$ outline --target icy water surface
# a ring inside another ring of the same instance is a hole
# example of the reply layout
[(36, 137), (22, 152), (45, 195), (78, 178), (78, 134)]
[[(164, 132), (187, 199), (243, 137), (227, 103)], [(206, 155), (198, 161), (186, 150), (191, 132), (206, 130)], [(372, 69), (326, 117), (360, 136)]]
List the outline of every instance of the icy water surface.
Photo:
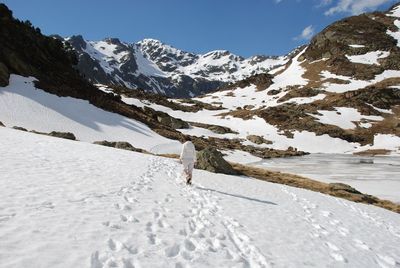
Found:
[(334, 182), (346, 183), (360, 191), (369, 194), (385, 199), (400, 203), (400, 156), (384, 156), (368, 157), (340, 154), (312, 154), (307, 156), (287, 158), (279, 158), (260, 161), (252, 164), (256, 166), (278, 171), (301, 175), (310, 178), (329, 183)]

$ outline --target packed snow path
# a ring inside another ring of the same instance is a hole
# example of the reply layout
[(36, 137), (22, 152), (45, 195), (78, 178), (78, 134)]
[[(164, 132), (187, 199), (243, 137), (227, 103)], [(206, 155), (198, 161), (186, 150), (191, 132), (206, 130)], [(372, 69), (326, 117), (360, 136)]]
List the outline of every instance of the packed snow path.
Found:
[(188, 188), (181, 179), (181, 166), (174, 160), (156, 157), (84, 143), (37, 135), (0, 127), (0, 267), (248, 267), (400, 267), (400, 215), (375, 207), (358, 204), (308, 191), (246, 178), (215, 174), (196, 170), (194, 174), (194, 185)]

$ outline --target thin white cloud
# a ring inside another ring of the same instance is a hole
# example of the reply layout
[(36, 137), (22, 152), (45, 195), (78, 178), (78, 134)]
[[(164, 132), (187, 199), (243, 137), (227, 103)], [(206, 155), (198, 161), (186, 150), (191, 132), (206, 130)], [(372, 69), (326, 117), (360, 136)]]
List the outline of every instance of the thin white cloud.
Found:
[(331, 4), (333, 1), (334, 0), (320, 0), (318, 6), (319, 7), (327, 6)]
[(301, 34), (294, 38), (294, 40), (309, 40), (314, 36), (315, 32), (315, 28), (311, 25), (310, 25), (303, 29), (303, 30)]
[[(368, 11), (373, 10), (380, 6), (381, 5), (386, 3), (393, 2), (393, 0), (340, 0), (335, 3), (333, 7), (330, 8), (323, 14), (328, 15), (332, 15), (338, 13), (350, 13), (354, 15), (355, 15)], [(331, 2), (333, 1), (325, 0), (321, 0), (321, 3)]]

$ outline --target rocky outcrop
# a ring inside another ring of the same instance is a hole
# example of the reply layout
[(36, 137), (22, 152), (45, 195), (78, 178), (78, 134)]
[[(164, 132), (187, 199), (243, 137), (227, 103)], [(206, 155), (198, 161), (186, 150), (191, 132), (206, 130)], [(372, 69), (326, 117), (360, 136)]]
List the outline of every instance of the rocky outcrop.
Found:
[(16, 126), (11, 127), (16, 130), (24, 131), (27, 132), (28, 130), (22, 127)]
[(217, 125), (207, 124), (195, 122), (190, 122), (188, 123), (192, 126), (194, 126), (207, 129), (215, 133), (220, 134), (236, 133), (237, 135), (237, 132), (236, 132), (231, 129), (230, 128)]
[(202, 150), (197, 153), (197, 161), (196, 168), (205, 170), (216, 173), (220, 173), (232, 175), (236, 175), (237, 173), (232, 167), (223, 157), (222, 153), (217, 150), (214, 148), (209, 147)]
[(162, 125), (168, 127), (172, 129), (185, 129), (189, 128), (189, 124), (183, 120), (172, 117), (166, 113), (158, 111), (155, 110), (149, 107), (146, 106), (142, 108), (145, 113), (150, 116)]
[(0, 63), (0, 87), (4, 87), (8, 85), (10, 74), (8, 69), (6, 65), (1, 62)]
[(247, 87), (251, 85), (255, 85), (258, 90), (262, 90), (267, 89), (270, 85), (274, 84), (272, 80), (273, 76), (267, 73), (261, 73), (263, 74), (259, 74), (251, 76), (243, 80), (226, 85), (222, 86), (217, 89), (217, 91), (230, 90), (232, 90), (238, 88), (243, 88)]
[(63, 132), (53, 131), (48, 134), (50, 136), (66, 139), (72, 140), (76, 140), (76, 138), (74, 134), (70, 132)]
[(346, 184), (340, 183), (330, 183), (329, 186), (329, 190), (332, 191), (338, 192), (341, 191), (349, 193), (357, 194), (361, 194), (362, 193), (358, 191), (354, 188)]
[(272, 144), (272, 142), (268, 140), (267, 141), (264, 137), (256, 135), (248, 135), (246, 138), (250, 141), (254, 143), (259, 145), (262, 144)]
[(189, 124), (186, 122), (180, 119), (174, 118), (165, 113), (161, 113), (161, 111), (157, 116), (157, 121), (162, 124), (170, 127), (174, 129), (185, 129), (189, 128)]
[(133, 146), (129, 143), (124, 141), (114, 142), (112, 142), (104, 140), (105, 141), (97, 141), (93, 143), (95, 144), (120, 149), (132, 151), (139, 152), (143, 153), (146, 152), (145, 150), (137, 148)]
[[(391, 31), (397, 31), (393, 22), (394, 18), (387, 16), (387, 14), (379, 12), (368, 14), (364, 14), (343, 19), (330, 25), (312, 39), (306, 51), (300, 58), (300, 60), (306, 59), (311, 62), (324, 58), (327, 59), (326, 64), (331, 72), (340, 75), (348, 76), (363, 80), (371, 80), (378, 74), (382, 73), (385, 69), (400, 70), (400, 50), (395, 39), (386, 32)], [(369, 65), (351, 62), (345, 55), (359, 55), (374, 51), (390, 51), (390, 55), (380, 61), (381, 65), (369, 64)]]
[(0, 120), (0, 127), (5, 127), (5, 126)]

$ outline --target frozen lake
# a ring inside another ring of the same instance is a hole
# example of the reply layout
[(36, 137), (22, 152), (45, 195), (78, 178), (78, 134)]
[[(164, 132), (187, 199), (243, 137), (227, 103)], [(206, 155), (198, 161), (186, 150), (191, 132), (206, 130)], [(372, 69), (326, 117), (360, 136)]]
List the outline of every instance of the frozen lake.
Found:
[(383, 199), (387, 199), (400, 204), (400, 156), (381, 156), (369, 157), (339, 154), (312, 154), (300, 157), (270, 159), (252, 163), (252, 165), (272, 170), (301, 175), (313, 179), (329, 183), (334, 182), (344, 183), (352, 186), (361, 192), (373, 195)]

